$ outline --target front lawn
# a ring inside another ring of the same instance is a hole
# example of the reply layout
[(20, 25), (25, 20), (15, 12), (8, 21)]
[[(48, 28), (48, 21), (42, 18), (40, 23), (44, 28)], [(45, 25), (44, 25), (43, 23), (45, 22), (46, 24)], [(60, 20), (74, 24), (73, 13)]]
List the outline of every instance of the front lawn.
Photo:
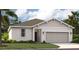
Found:
[(33, 49), (46, 48), (58, 48), (59, 46), (53, 44), (45, 43), (3, 43), (7, 46), (1, 47), (0, 45), (0, 49)]

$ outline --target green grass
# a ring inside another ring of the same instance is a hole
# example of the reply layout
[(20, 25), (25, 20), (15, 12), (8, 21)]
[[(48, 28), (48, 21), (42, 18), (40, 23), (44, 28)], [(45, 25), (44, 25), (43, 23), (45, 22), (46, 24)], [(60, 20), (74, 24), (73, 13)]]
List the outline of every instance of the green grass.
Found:
[(7, 46), (0, 46), (0, 49), (33, 49), (46, 48), (58, 48), (59, 46), (53, 44), (45, 43), (5, 43), (3, 44)]

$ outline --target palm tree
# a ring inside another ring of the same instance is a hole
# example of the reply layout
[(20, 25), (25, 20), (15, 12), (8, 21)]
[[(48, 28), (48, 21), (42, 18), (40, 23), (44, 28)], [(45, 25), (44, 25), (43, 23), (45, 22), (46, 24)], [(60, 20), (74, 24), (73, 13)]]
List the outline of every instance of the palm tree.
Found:
[(2, 34), (1, 29), (1, 24), (2, 20), (1, 9), (0, 12), (0, 45), (1, 43), (1, 37), (2, 39), (1, 32)]
[(71, 14), (72, 12), (72, 15), (69, 15), (67, 20), (66, 18), (64, 21), (65, 22), (73, 26), (74, 28), (75, 26), (74, 32), (73, 30), (74, 34), (79, 34), (79, 12), (78, 11), (74, 12), (72, 10)]
[(6, 12), (5, 13), (2, 17), (3, 20), (2, 21), (3, 28), (6, 32), (8, 28), (11, 22), (10, 23), (11, 19), (8, 18), (11, 17), (15, 19), (11, 20), (14, 22), (12, 22), (13, 24), (18, 23), (18, 18), (16, 14), (12, 11), (8, 9), (3, 9), (2, 11)]
[[(7, 30), (10, 24), (9, 20), (9, 16), (17, 18), (15, 20), (19, 19), (18, 18), (16, 14), (12, 11), (8, 9), (0, 9), (0, 43), (2, 46), (2, 41), (1, 43), (2, 37), (2, 26), (4, 30), (5, 26)], [(3, 17), (1, 13), (3, 11), (4, 11), (5, 11), (5, 15)]]

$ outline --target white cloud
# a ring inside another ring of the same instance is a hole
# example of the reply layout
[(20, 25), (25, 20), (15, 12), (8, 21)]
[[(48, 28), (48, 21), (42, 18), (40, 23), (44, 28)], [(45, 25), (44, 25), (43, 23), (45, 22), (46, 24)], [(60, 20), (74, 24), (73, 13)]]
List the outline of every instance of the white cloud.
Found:
[[(39, 11), (36, 11), (36, 12), (29, 12), (28, 14), (26, 14), (26, 16), (23, 17), (25, 17), (28, 16), (29, 18), (28, 20), (33, 19), (33, 18), (39, 18), (39, 19), (49, 20), (49, 19), (56, 18), (56, 19), (60, 19), (61, 21), (62, 19), (68, 18), (68, 15), (71, 15), (71, 11), (77, 11), (77, 9), (52, 9), (52, 8), (49, 8), (49, 9), (39, 9)], [(16, 11), (16, 13), (18, 16), (22, 16), (24, 13), (28, 11), (26, 9), (20, 9), (20, 10)], [(28, 15), (29, 15), (29, 16)], [(30, 17), (29, 16), (30, 16)], [(27, 18), (26, 19), (27, 19)]]
[(68, 15), (72, 15), (71, 11), (77, 11), (79, 9), (64, 9), (63, 12), (60, 8), (58, 11), (58, 8), (55, 12), (55, 13), (54, 17), (61, 20), (68, 18)]
[(38, 18), (46, 20), (48, 20), (53, 18), (60, 19), (60, 20), (68, 18), (68, 15), (71, 15), (71, 11), (77, 11), (77, 8), (76, 10), (74, 9), (63, 9), (65, 10), (57, 9), (40, 9), (36, 16), (32, 17), (33, 18)]
[(55, 10), (55, 11), (53, 15), (53, 17), (57, 19), (61, 19), (61, 20), (69, 17), (67, 16), (70, 15), (71, 15), (71, 10), (67, 9), (61, 10), (62, 9), (59, 9)]
[(40, 9), (36, 14), (34, 17), (31, 18), (36, 18), (48, 20), (48, 17), (49, 19), (52, 14), (54, 10), (55, 9)]
[(15, 12), (18, 16), (19, 17), (23, 15), (21, 14), (23, 14), (28, 10), (24, 9), (19, 9)]

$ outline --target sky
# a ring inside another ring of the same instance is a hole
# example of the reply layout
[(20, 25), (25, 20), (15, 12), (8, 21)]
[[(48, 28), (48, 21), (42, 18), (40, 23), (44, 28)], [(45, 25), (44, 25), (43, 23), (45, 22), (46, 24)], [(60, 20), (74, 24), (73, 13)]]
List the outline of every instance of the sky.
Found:
[(54, 18), (58, 19), (59, 20), (67, 19), (68, 17), (68, 15), (72, 15), (71, 12), (72, 11), (77, 11), (79, 9), (17, 9), (16, 14), (18, 15), (19, 19), (19, 20), (24, 21), (30, 20), (36, 18), (44, 20), (46, 20), (46, 21), (51, 19)]

